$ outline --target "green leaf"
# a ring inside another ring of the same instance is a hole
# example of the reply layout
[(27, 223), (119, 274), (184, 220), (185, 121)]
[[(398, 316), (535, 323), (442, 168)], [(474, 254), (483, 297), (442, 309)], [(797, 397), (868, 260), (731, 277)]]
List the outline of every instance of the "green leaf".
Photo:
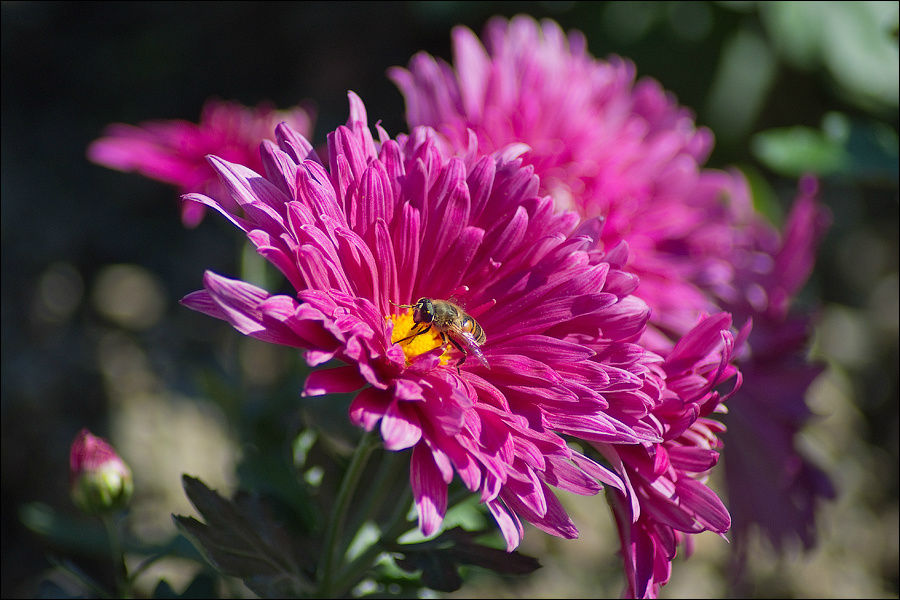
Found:
[(104, 557), (109, 555), (109, 544), (106, 532), (100, 521), (94, 518), (88, 519), (81, 517), (74, 518), (57, 512), (47, 504), (39, 502), (30, 502), (19, 507), (19, 517), (22, 523), (31, 531), (70, 552), (81, 555)]
[(473, 532), (457, 527), (446, 532), (441, 536), (453, 541), (455, 543), (449, 548), (452, 554), (458, 562), (482, 567), (502, 574), (515, 575), (523, 575), (533, 572), (542, 565), (534, 558), (515, 551), (511, 552), (478, 544), (473, 540), (483, 535), (483, 531)]
[(420, 551), (410, 551), (406, 553), (404, 558), (397, 559), (397, 564), (403, 569), (410, 572), (422, 570), (421, 580), (423, 584), (432, 589), (445, 592), (452, 592), (458, 590), (462, 584), (462, 580), (458, 573), (458, 566), (450, 554), (442, 550), (424, 550)]
[(191, 582), (180, 595), (177, 593), (165, 579), (161, 579), (154, 590), (152, 597), (159, 599), (193, 599), (212, 598), (217, 597), (216, 580), (213, 576), (206, 572), (202, 572), (197, 574)]
[(750, 165), (745, 164), (741, 164), (736, 166), (742, 173), (746, 179), (750, 188), (751, 197), (754, 209), (759, 213), (763, 215), (772, 223), (780, 228), (784, 218), (784, 212), (777, 195), (772, 187), (759, 170)]
[[(40, 502), (33, 502), (22, 505), (19, 509), (19, 516), (23, 524), (31, 531), (70, 554), (107, 558), (110, 551), (107, 534), (100, 520), (95, 518), (73, 517), (56, 511), (48, 505)], [(198, 561), (203, 560), (191, 544), (180, 535), (175, 535), (167, 542), (160, 544), (148, 544), (127, 534), (122, 542), (124, 551), (133, 554), (174, 556)]]
[(202, 572), (197, 574), (182, 594), (180, 598), (189, 599), (193, 599), (212, 598), (217, 596), (218, 592), (216, 588), (216, 578), (209, 573)]
[(448, 592), (457, 590), (461, 586), (462, 580), (458, 572), (459, 565), (473, 565), (507, 575), (524, 575), (534, 571), (541, 566), (536, 559), (518, 552), (508, 552), (476, 543), (475, 539), (483, 535), (484, 531), (471, 532), (457, 527), (443, 533), (434, 539), (413, 544), (393, 545), (389, 549), (404, 556), (396, 560), (398, 566), (407, 571), (423, 571), (421, 576), (423, 584), (435, 590)]
[(234, 501), (226, 500), (199, 480), (185, 475), (183, 481), (185, 492), (206, 523), (191, 517), (173, 515), (176, 524), (183, 533), (191, 538), (213, 566), (224, 574), (241, 578), (248, 587), (262, 597), (298, 596), (309, 593), (313, 588), (310, 580), (299, 567), (296, 560), (296, 552), (282, 529), (276, 524), (271, 522), (260, 505), (250, 500)]
[(886, 115), (895, 114), (900, 96), (898, 92), (898, 50), (896, 36), (898, 16), (897, 2), (763, 2), (759, 4), (761, 22), (767, 31), (772, 44), (789, 63), (805, 69), (824, 67), (839, 90), (851, 102), (868, 111)]
[(160, 579), (153, 591), (152, 598), (159, 599), (176, 599), (181, 597), (179, 595), (165, 579)]
[(887, 124), (872, 120), (851, 120), (846, 115), (836, 112), (830, 112), (824, 116), (821, 131), (801, 126), (763, 131), (755, 135), (751, 141), (751, 149), (757, 158), (772, 170), (792, 178), (808, 172), (823, 175), (840, 174), (863, 180), (885, 180), (896, 181), (898, 174), (898, 139), (896, 131)]
[(840, 142), (830, 138), (820, 131), (804, 126), (796, 126), (787, 128), (772, 129), (755, 134), (751, 140), (751, 149), (758, 160), (777, 173), (791, 177), (796, 177), (809, 172), (824, 175), (847, 171), (850, 165), (850, 158)]

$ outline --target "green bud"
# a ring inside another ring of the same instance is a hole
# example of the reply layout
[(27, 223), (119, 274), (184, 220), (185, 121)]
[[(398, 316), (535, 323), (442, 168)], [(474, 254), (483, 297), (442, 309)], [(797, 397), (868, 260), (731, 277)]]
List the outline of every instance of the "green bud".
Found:
[(133, 491), (133, 484), (131, 470), (106, 441), (93, 435), (86, 429), (82, 429), (71, 446), (70, 456), (71, 495), (74, 502), (80, 509), (89, 514), (101, 514), (113, 512), (125, 507), (130, 499)]

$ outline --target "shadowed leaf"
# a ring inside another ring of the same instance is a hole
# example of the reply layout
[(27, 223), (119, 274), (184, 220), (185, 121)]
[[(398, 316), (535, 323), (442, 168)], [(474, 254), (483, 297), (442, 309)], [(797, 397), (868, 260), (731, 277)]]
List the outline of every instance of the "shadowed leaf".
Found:
[(472, 532), (456, 527), (431, 540), (414, 544), (399, 544), (391, 547), (392, 551), (404, 554), (395, 562), (403, 569), (409, 571), (422, 570), (422, 583), (433, 589), (448, 592), (457, 590), (463, 584), (457, 568), (464, 564), (481, 567), (504, 575), (522, 575), (531, 573), (541, 566), (535, 558), (514, 551), (510, 553), (476, 543), (475, 539), (486, 532)]
[(295, 552), (277, 524), (271, 522), (259, 502), (245, 498), (234, 501), (226, 500), (199, 480), (185, 475), (183, 481), (185, 492), (192, 503), (205, 520), (205, 523), (188, 516), (173, 516), (176, 524), (182, 532), (193, 540), (211, 564), (224, 574), (241, 578), (248, 587), (262, 597), (281, 597), (307, 594), (313, 586), (295, 561)]

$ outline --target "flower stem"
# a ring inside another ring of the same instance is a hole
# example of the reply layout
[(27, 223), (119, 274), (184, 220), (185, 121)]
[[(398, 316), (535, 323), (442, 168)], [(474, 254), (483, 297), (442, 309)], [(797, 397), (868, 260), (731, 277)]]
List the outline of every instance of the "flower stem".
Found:
[(383, 453), (382, 459), (375, 475), (372, 479), (367, 494), (360, 504), (361, 508), (352, 515), (353, 519), (348, 522), (349, 526), (348, 532), (344, 537), (344, 542), (349, 545), (362, 526), (368, 521), (376, 521), (376, 514), (383, 509), (383, 504), (389, 495), (393, 495), (392, 506), (396, 501), (396, 492), (408, 486), (409, 474), (409, 457), (407, 452), (388, 451)]
[(337, 590), (339, 597), (347, 597), (350, 591), (359, 581), (381, 553), (399, 537), (411, 527), (406, 517), (410, 509), (411, 490), (408, 483), (402, 496), (397, 502), (395, 510), (382, 532), (381, 537), (357, 557), (340, 572), (338, 580), (342, 586)]
[(132, 598), (131, 582), (128, 576), (123, 554), (119, 531), (113, 516), (106, 514), (100, 517), (105, 527), (110, 547), (110, 552), (113, 564), (115, 582), (116, 586), (117, 596), (121, 598)]
[(377, 438), (373, 432), (366, 432), (360, 441), (347, 468), (339, 490), (325, 536), (322, 553), (322, 561), (319, 566), (318, 572), (319, 592), (319, 597), (330, 597), (332, 593), (333, 575), (341, 544), (339, 542), (349, 506), (366, 463), (376, 446)]

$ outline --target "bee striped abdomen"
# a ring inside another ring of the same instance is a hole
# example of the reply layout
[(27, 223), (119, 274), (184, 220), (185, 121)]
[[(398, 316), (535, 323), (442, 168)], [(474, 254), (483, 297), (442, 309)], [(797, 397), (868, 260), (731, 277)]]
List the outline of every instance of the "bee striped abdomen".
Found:
[(477, 344), (483, 344), (486, 340), (486, 336), (480, 324), (471, 317), (467, 315), (463, 320), (460, 327), (465, 331), (472, 334)]

